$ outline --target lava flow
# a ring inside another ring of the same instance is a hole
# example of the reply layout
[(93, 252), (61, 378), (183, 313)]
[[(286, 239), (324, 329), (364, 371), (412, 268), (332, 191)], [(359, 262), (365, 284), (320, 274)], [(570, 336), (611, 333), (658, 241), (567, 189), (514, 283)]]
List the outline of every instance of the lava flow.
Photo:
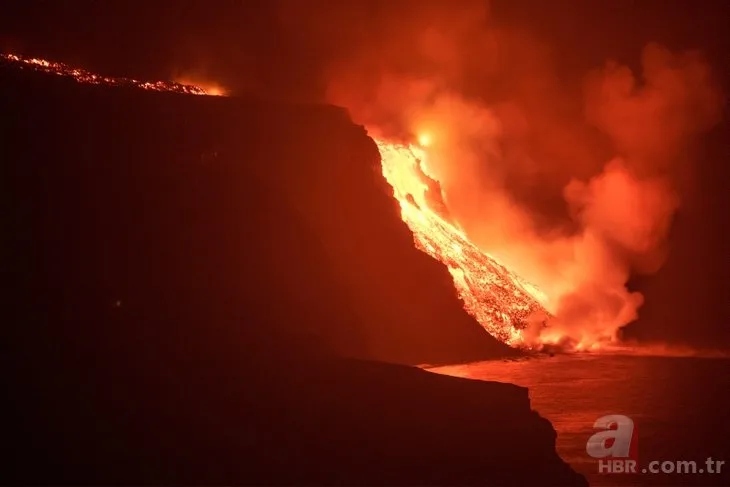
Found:
[[(376, 141), (381, 157), (383, 175), (394, 191), (394, 196), (400, 204), (402, 218), (413, 233), (416, 247), (447, 266), (466, 310), (494, 337), (511, 346), (527, 347), (531, 345), (524, 334), (528, 326), (541, 327), (549, 316), (545, 308), (546, 296), (537, 288), (513, 273), (495, 259), (474, 245), (451, 219), (441, 196), (437, 181), (427, 175), (427, 154), (424, 148), (429, 142), (428, 136), (420, 136), (418, 145), (406, 145)], [(162, 81), (144, 82), (126, 78), (105, 77), (59, 63), (33, 58), (25, 58), (12, 54), (0, 54), (1, 60), (49, 73), (69, 77), (81, 83), (127, 86), (148, 90), (171, 92), (194, 95), (226, 95), (218, 86), (208, 90), (196, 85)]]
[(110, 85), (115, 86), (129, 86), (147, 90), (196, 95), (218, 95), (224, 93), (218, 88), (209, 92), (198, 86), (172, 82), (159, 81), (151, 82), (138, 81), (130, 78), (110, 77), (98, 75), (79, 68), (73, 68), (61, 63), (35, 58), (27, 58), (12, 54), (0, 54), (0, 60), (17, 64), (22, 67), (29, 67), (36, 70), (71, 78), (81, 83)]
[[(456, 224), (450, 221), (438, 187), (438, 183), (427, 175), (427, 153), (425, 148), (418, 145), (393, 144), (376, 141), (381, 156), (383, 176), (394, 189), (394, 196), (400, 204), (402, 218), (413, 233), (416, 247), (445, 265), (453, 278), (455, 286), (466, 310), (494, 337), (512, 346), (529, 347), (524, 331), (529, 326), (542, 326), (549, 315), (543, 305), (546, 297), (539, 289), (522, 279), (472, 243)], [(428, 137), (422, 136), (418, 143), (428, 145)]]

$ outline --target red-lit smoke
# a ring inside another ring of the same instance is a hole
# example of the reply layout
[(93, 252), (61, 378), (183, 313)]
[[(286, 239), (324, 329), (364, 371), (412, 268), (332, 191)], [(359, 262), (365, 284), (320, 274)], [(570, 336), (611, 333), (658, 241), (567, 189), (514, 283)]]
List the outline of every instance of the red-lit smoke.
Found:
[(635, 71), (612, 62), (585, 74), (581, 84), (564, 83), (554, 67), (557, 56), (547, 45), (524, 30), (502, 27), (490, 15), (483, 2), (460, 1), (451, 3), (431, 1), (333, 5), (328, 14), (308, 9), (303, 2), (289, 2), (282, 10), (282, 19), (303, 36), (329, 46), (328, 100), (349, 108), (356, 122), (365, 124), (375, 136), (395, 141), (428, 137), (428, 173), (440, 182), (449, 214), (479, 247), (540, 288), (548, 297), (547, 309), (555, 315), (548, 328), (531, 330), (526, 334), (537, 343), (603, 343), (614, 339), (619, 328), (635, 319), (644, 298), (625, 287), (633, 272), (656, 272), (668, 255), (668, 232), (681, 200), (675, 181), (692, 171), (691, 143), (720, 120), (724, 100), (713, 81), (709, 67), (698, 52), (673, 52), (657, 44), (647, 44), (641, 52), (641, 68)]

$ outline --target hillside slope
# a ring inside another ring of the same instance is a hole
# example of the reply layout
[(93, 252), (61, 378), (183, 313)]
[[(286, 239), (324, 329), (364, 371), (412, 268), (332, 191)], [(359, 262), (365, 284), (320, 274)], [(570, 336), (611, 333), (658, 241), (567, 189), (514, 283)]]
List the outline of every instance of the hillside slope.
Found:
[(3, 197), (8, 198), (6, 298), (2, 319), (8, 337), (3, 379), (10, 408), (6, 418), (12, 468), (4, 471), (3, 483), (345, 484), (586, 485), (556, 454), (554, 429), (531, 409), (525, 388), (442, 376), (403, 365), (361, 359), (378, 358), (401, 362), (467, 360), (501, 350), (460, 308), (444, 269), (414, 248), (377, 173), (377, 154), (371, 141), (335, 107), (288, 106), (90, 86), (2, 68), (3, 113), (11, 123), (1, 147)]
[[(255, 203), (260, 194), (272, 192), (288, 201), (323, 245), (329, 270), (301, 262), (309, 284), (296, 284), (300, 290), (332, 273), (360, 325), (332, 324), (328, 330), (310, 330), (313, 321), (300, 316), (291, 326), (302, 332), (316, 331), (343, 353), (401, 363), (432, 363), (476, 360), (511, 352), (493, 339), (463, 310), (446, 268), (413, 247), (413, 237), (397, 213), (397, 205), (380, 172), (378, 150), (362, 128), (352, 124), (344, 110), (334, 107), (259, 103), (231, 98), (190, 96), (81, 85), (65, 79), (6, 69), (3, 74), (4, 94), (14, 100), (4, 108), (5, 117), (15, 121), (4, 156), (17, 164), (10, 168), (21, 186), (6, 178), (5, 184), (19, 187), (18, 204), (42, 205), (36, 184), (45, 179), (44, 197), (62, 213), (66, 204), (78, 204), (73, 216), (80, 230), (62, 236), (64, 245), (93, 245), (101, 253), (99, 231), (136, 235), (141, 214), (149, 223), (144, 239), (157, 243), (174, 235), (180, 245), (198, 232), (195, 221), (174, 220), (180, 204), (194, 204), (192, 194), (219, 177), (230, 192)], [(246, 246), (253, 233), (274, 232), (270, 240), (290, 222), (271, 219), (263, 224), (250, 219), (249, 209), (232, 201), (227, 209), (214, 200), (209, 209), (222, 235), (206, 251), (224, 255), (232, 264), (247, 257)], [(148, 280), (154, 265), (147, 261), (149, 250), (107, 237), (103, 252), (124, 266), (125, 280), (134, 281), (135, 296), (156, 299), (137, 283)], [(114, 228), (99, 230), (97, 219), (106, 211), (116, 211)], [(204, 265), (204, 257), (197, 255), (174, 265), (178, 274), (195, 260)], [(239, 287), (247, 285), (244, 270), (229, 275)], [(77, 277), (100, 270), (94, 265), (84, 265)], [(117, 277), (106, 267), (102, 277), (112, 285)], [(286, 279), (298, 280), (293, 268)], [(51, 246), (55, 243), (45, 235), (42, 240)]]

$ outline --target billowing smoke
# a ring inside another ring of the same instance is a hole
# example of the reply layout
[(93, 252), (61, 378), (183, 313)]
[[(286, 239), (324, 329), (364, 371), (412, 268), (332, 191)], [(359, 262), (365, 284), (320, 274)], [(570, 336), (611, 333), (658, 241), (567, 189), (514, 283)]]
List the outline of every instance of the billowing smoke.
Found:
[(547, 308), (555, 315), (548, 328), (531, 330), (531, 338), (543, 343), (595, 343), (614, 339), (620, 327), (636, 319), (644, 298), (625, 287), (632, 273), (657, 271), (668, 254), (668, 233), (682, 198), (676, 182), (690, 175), (695, 138), (719, 121), (724, 100), (713, 82), (709, 67), (697, 52), (673, 52), (653, 43), (643, 47), (639, 71), (609, 61), (604, 67), (582, 75), (581, 83), (563, 83), (556, 72), (550, 48), (526, 31), (499, 25), (482, 2), (461, 2), (413, 1), (334, 4), (328, 15), (310, 14), (305, 2), (289, 2), (281, 17), (300, 35), (319, 39), (328, 51), (328, 95), (331, 102), (348, 107), (356, 121), (366, 125), (376, 136), (402, 140), (428, 134), (430, 159), (426, 171), (440, 183), (451, 216), (476, 244), (547, 293)]

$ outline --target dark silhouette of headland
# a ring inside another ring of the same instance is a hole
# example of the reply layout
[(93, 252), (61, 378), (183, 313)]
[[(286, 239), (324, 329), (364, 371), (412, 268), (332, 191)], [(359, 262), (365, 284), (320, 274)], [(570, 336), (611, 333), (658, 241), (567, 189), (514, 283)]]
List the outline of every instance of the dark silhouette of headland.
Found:
[(8, 428), (3, 432), (12, 467), (4, 471), (3, 484), (133, 484), (587, 485), (556, 453), (553, 426), (531, 409), (526, 388), (440, 376), (410, 365), (474, 360), (511, 354), (462, 310), (446, 270), (416, 248), (381, 175), (376, 145), (343, 109), (146, 91), (132, 88), (80, 84), (68, 79), (5, 65), (0, 67), (4, 119), (2, 192), (10, 212), (3, 239), (9, 243), (2, 323), (8, 336), (4, 367)]

